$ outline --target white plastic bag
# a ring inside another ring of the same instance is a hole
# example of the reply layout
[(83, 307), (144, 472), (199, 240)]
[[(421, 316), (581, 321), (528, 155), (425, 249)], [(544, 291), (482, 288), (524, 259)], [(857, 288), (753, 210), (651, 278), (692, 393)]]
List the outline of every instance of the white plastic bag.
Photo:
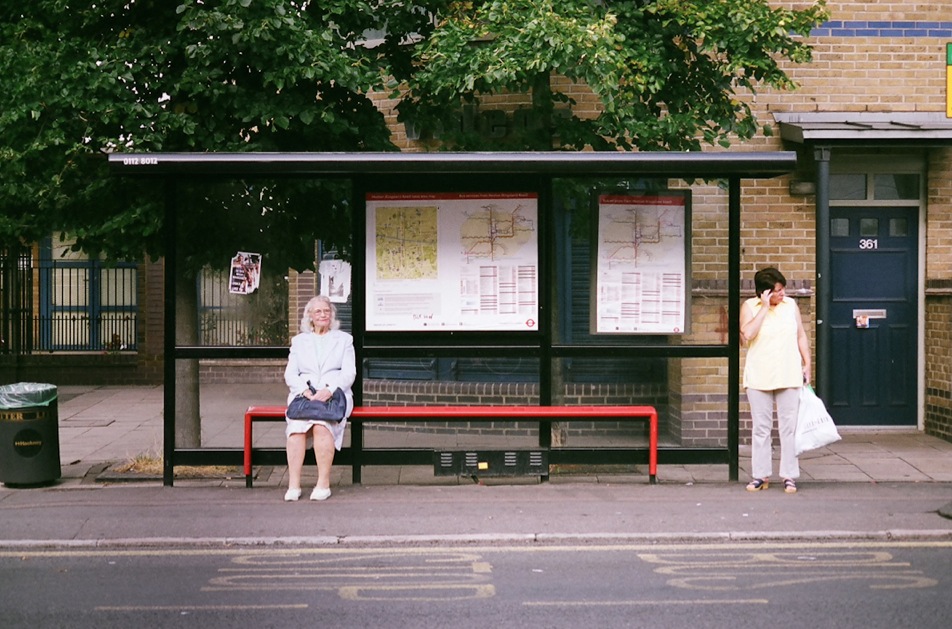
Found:
[(841, 439), (832, 418), (826, 409), (822, 401), (815, 393), (812, 387), (804, 384), (801, 388), (799, 399), (799, 408), (797, 426), (795, 434), (795, 450), (797, 457), (804, 452), (826, 446)]

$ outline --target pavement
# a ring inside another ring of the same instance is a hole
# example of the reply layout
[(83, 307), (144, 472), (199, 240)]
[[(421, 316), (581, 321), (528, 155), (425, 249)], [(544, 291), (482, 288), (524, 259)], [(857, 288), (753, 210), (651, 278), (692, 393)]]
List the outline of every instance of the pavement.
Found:
[[(190, 545), (323, 545), (533, 543), (834, 541), (838, 542), (924, 540), (952, 543), (952, 443), (911, 430), (841, 429), (842, 441), (801, 456), (800, 492), (788, 496), (776, 481), (767, 491), (746, 492), (743, 487), (749, 475), (749, 449), (741, 447), (740, 482), (729, 482), (727, 465), (658, 465), (658, 484), (649, 484), (646, 470), (637, 466), (558, 470), (543, 484), (536, 477), (480, 479), (434, 476), (433, 467), (387, 466), (364, 468), (362, 485), (350, 484), (350, 467), (335, 467), (330, 500), (309, 502), (307, 484), (315, 481), (313, 466), (306, 469), (302, 501), (285, 504), (286, 468), (256, 467), (255, 488), (247, 488), (240, 468), (176, 469), (175, 487), (165, 487), (156, 472), (123, 470), (132, 461), (144, 463), (162, 458), (162, 386), (95, 387), (60, 387), (58, 416), (62, 477), (41, 487), (0, 486), (0, 549), (175, 546)], [(220, 385), (202, 385), (202, 440), (205, 447), (242, 447), (244, 411), (249, 404), (283, 404), (284, 384)], [(482, 447), (489, 437), (368, 430), (366, 447), (432, 440), (434, 447)], [(255, 443), (258, 447), (283, 446), (283, 424), (256, 426)]]

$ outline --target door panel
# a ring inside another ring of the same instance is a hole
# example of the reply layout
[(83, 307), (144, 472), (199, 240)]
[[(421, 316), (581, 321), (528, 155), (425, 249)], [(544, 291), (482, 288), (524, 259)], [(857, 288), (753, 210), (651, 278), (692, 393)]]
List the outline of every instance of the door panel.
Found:
[(914, 363), (915, 354), (914, 350), (915, 344), (912, 326), (905, 326), (898, 325), (890, 327), (890, 337), (891, 347), (895, 348), (896, 355), (905, 357), (908, 359), (892, 361), (890, 378), (892, 385), (888, 391), (893, 395), (889, 402), (894, 408), (903, 405), (912, 395), (912, 404), (915, 405), (915, 371), (909, 363)]
[(828, 407), (835, 421), (842, 425), (916, 426), (916, 377), (918, 208), (863, 208), (831, 208), (831, 218), (839, 223), (831, 235), (831, 383)]

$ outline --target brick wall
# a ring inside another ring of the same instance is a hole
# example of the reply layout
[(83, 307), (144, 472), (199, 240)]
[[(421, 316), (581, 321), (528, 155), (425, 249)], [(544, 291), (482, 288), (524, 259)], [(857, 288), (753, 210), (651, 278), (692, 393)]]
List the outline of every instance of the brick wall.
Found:
[(936, 149), (929, 152), (929, 166), (930, 174), (927, 186), (927, 195), (928, 211), (926, 219), (926, 255), (927, 263), (925, 276), (927, 281), (952, 279), (952, 240), (952, 149)]
[(312, 271), (300, 272), (289, 270), (288, 330), (291, 337), (299, 333), (303, 310), (309, 300), (320, 293), (320, 275)]
[(206, 359), (200, 361), (200, 384), (230, 384), (243, 383), (250, 384), (257, 383), (284, 382), (284, 370), (287, 364), (287, 359), (228, 360), (214, 360)]
[[(774, 127), (773, 112), (810, 111), (943, 111), (945, 107), (945, 44), (952, 39), (952, 17), (945, 3), (830, 1), (831, 21), (814, 31), (808, 41), (815, 46), (813, 64), (784, 66), (800, 87), (796, 91), (763, 90), (746, 98), (763, 124)], [(792, 179), (813, 179), (808, 154), (799, 174), (767, 180), (744, 181), (742, 192), (741, 271), (747, 292), (754, 271), (770, 264), (782, 269), (794, 294), (803, 289), (799, 303), (812, 344), (815, 306), (812, 290), (815, 273), (815, 197), (789, 193)], [(952, 289), (952, 206), (952, 151), (940, 147), (929, 152), (928, 209), (926, 229), (926, 431), (948, 435), (952, 393), (952, 344), (948, 332), (952, 323), (952, 307), (946, 284)], [(692, 300), (690, 332), (673, 342), (696, 343), (725, 343), (728, 327), (737, 323), (727, 320), (727, 194), (714, 182), (693, 185)], [(726, 445), (726, 359), (671, 359), (668, 364), (668, 389), (648, 396), (665, 409), (663, 430), (673, 439), (687, 446)], [(537, 392), (514, 385), (456, 385), (375, 380), (364, 385), (366, 403), (476, 404), (493, 403), (536, 403)], [(596, 116), (599, 102), (584, 85), (553, 76), (552, 88), (569, 93), (577, 102), (576, 111), (581, 116)], [(377, 103), (394, 132), (394, 142), (405, 152), (431, 148), (411, 139), (393, 111), (397, 102), (378, 94)], [(565, 403), (606, 403), (607, 398), (633, 404), (642, 392), (586, 389), (583, 396), (566, 390)], [(776, 135), (733, 144), (731, 151), (771, 151), (791, 148)], [(527, 95), (500, 95), (483, 99), (482, 108), (511, 112), (527, 102)], [(741, 394), (741, 441), (749, 440), (749, 416), (745, 399)], [(291, 320), (297, 320), (302, 303), (292, 299)], [(771, 2), (774, 6), (803, 7), (802, 2)], [(304, 278), (307, 297), (315, 292)]]
[[(785, 64), (785, 69), (800, 87), (794, 91), (764, 90), (749, 99), (763, 124), (773, 124), (772, 113), (805, 111), (938, 112), (946, 110), (946, 43), (952, 40), (952, 14), (947, 3), (831, 1), (827, 4), (831, 12), (830, 22), (815, 30), (808, 41), (814, 46), (814, 61), (807, 65)], [(925, 432), (950, 439), (952, 384), (948, 365), (952, 364), (952, 342), (947, 331), (952, 323), (952, 308), (941, 287), (948, 283), (952, 289), (952, 241), (952, 152), (947, 147), (928, 150), (927, 206), (925, 240), (926, 307), (925, 312)], [(811, 278), (815, 275), (814, 218), (814, 196), (793, 197), (783, 190), (789, 179), (783, 178), (745, 188), (743, 202), (742, 265), (746, 274), (759, 264), (758, 260), (774, 262), (790, 279)], [(788, 150), (777, 135), (736, 146), (732, 150)], [(805, 325), (812, 338), (814, 304), (801, 305)], [(749, 433), (749, 415), (742, 397), (741, 437)], [(795, 2), (773, 2), (777, 6), (797, 8), (801, 4)], [(786, 243), (777, 238), (777, 232), (790, 233)]]
[[(113, 354), (109, 353), (89, 353), (85, 354), (39, 354), (16, 357), (12, 356), (0, 356), (0, 382), (33, 382), (50, 383), (58, 386), (73, 385), (136, 385), (157, 383), (144, 379), (146, 375), (154, 375), (154, 365), (144, 362), (134, 353)], [(162, 383), (160, 374), (158, 383)]]
[(143, 384), (159, 384), (163, 382), (164, 344), (164, 301), (165, 297), (164, 282), (164, 262), (160, 261), (147, 261), (140, 265), (138, 270), (139, 284), (138, 304), (144, 304), (145, 308), (140, 308), (138, 313), (139, 323), (138, 353), (139, 357), (136, 367), (138, 373), (137, 382)]
[(952, 149), (938, 149), (930, 152), (930, 176), (927, 189), (928, 211), (926, 222), (926, 257), (925, 364), (925, 432), (952, 441), (952, 254), (952, 205)]
[(934, 289), (936, 293), (945, 293), (931, 296), (927, 299), (926, 320), (926, 382), (925, 417), (925, 432), (952, 441), (952, 282), (947, 282), (947, 287)]
[[(785, 69), (801, 87), (795, 92), (762, 91), (758, 96), (757, 104), (767, 110), (794, 111), (945, 111), (945, 42), (952, 40), (950, 21), (952, 17), (947, 2), (917, 3), (902, 1), (853, 1), (831, 0), (827, 5), (831, 15), (829, 23), (816, 30), (808, 41), (814, 45), (814, 61), (807, 65), (784, 65)], [(774, 6), (799, 7), (803, 4), (795, 2), (771, 2)]]
[[(536, 383), (436, 382), (389, 380), (364, 380), (363, 385), (363, 404), (400, 406), (421, 405), (485, 405), (489, 406), (512, 405), (539, 405), (539, 387)], [(662, 418), (666, 410), (667, 392), (658, 387), (647, 387), (632, 383), (620, 384), (567, 384), (557, 402), (566, 405), (654, 405)], [(454, 432), (516, 436), (529, 436), (537, 434), (537, 422), (495, 423), (457, 421), (453, 422), (428, 422), (424, 424), (405, 424), (393, 423), (374, 426), (379, 430), (405, 430), (408, 425), (420, 432)], [(641, 436), (644, 432), (644, 423), (597, 422), (575, 421), (560, 427), (561, 439), (594, 434), (605, 436)], [(659, 432), (663, 432), (664, 422), (659, 420)]]

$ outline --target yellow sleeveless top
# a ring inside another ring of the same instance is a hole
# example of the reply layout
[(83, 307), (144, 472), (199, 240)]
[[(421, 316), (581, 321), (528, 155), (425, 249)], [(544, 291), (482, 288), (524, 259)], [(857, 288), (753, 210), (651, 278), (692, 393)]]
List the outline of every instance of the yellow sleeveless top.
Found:
[[(796, 316), (797, 307), (793, 300), (785, 297), (783, 301), (771, 308), (766, 316), (756, 337), (749, 341), (744, 373), (744, 387), (766, 391), (779, 389), (800, 387), (803, 383), (802, 362), (797, 341), (798, 331)], [(751, 298), (746, 302), (756, 316), (763, 306), (760, 298)]]

